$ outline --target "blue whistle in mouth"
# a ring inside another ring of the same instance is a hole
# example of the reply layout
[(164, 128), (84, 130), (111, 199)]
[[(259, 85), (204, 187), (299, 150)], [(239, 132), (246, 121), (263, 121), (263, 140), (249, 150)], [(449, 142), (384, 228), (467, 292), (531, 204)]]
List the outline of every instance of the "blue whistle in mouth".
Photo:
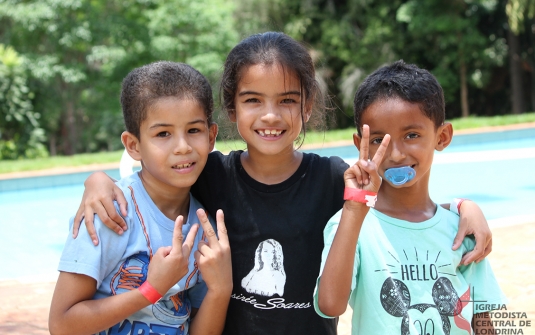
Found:
[(394, 185), (402, 185), (411, 180), (415, 177), (416, 171), (412, 167), (408, 166), (403, 166), (405, 167), (391, 168), (386, 170), (384, 175), (386, 179)]

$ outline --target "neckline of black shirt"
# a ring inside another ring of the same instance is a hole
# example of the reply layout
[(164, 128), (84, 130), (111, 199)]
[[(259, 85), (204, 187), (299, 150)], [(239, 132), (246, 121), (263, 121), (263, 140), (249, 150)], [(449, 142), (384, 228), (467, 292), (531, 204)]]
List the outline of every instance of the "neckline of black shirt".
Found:
[(233, 158), (236, 169), (240, 178), (250, 187), (258, 191), (266, 193), (274, 193), (282, 191), (290, 187), (298, 181), (305, 176), (307, 170), (313, 154), (303, 153), (303, 157), (301, 162), (297, 170), (289, 178), (282, 182), (277, 184), (268, 185), (257, 181), (247, 174), (241, 163), (240, 157), (244, 150), (239, 150), (234, 152)]

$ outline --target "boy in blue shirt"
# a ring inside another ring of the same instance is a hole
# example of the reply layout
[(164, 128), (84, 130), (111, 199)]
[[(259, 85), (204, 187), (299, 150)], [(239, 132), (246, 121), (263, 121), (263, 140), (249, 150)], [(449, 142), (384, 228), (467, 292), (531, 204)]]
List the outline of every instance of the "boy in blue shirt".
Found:
[(49, 327), (52, 334), (221, 334), (232, 289), (232, 280), (229, 244), (221, 210), (217, 214), (217, 227), (219, 239), (199, 202), (190, 195), (190, 188), (204, 168), (209, 152), (213, 149), (218, 127), (212, 122), (213, 104), (211, 87), (204, 76), (188, 65), (170, 62), (157, 62), (132, 70), (123, 81), (121, 100), (126, 129), (121, 138), (126, 149), (132, 158), (141, 161), (142, 170), (117, 182), (128, 199), (127, 221), (130, 229), (119, 235), (108, 229), (96, 216), (95, 225), (100, 243), (95, 247), (87, 231), (81, 232), (77, 239), (68, 237), (59, 265), (60, 272), (50, 310)]
[(445, 122), (445, 107), (442, 87), (428, 71), (399, 61), (370, 74), (357, 90), (354, 102), (354, 116), (358, 134), (354, 134), (354, 142), (360, 153), (359, 161), (347, 170), (344, 176), (346, 189), (344, 196), (345, 202), (340, 223), (329, 224), (324, 231), (325, 246), (322, 258), (322, 266), (315, 293), (315, 309), (323, 317), (336, 317), (345, 311), (348, 302), (353, 307), (352, 334), (472, 334), (472, 324), (476, 332), (491, 327), (491, 322), (472, 322), (474, 318), (488, 319), (488, 307), (477, 308), (477, 317), (474, 313), (474, 301), (484, 301), (485, 306), (500, 306), (505, 300), (487, 260), (467, 265), (460, 265), (463, 254), (474, 248), (474, 240), (466, 237), (460, 249), (453, 251), (450, 242), (457, 234), (459, 217), (437, 205), (430, 199), (428, 187), (434, 150), (441, 151), (450, 144), (453, 133), (452, 125)]

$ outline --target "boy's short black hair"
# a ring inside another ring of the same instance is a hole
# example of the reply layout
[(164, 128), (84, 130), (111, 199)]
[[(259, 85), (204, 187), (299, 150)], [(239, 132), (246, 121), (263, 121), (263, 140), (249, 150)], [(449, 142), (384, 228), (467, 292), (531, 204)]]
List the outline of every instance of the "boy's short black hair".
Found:
[(132, 70), (124, 79), (122, 85), (121, 102), (126, 130), (135, 136), (140, 140), (140, 126), (147, 116), (147, 112), (156, 101), (161, 98), (174, 97), (181, 99), (189, 99), (197, 102), (204, 111), (209, 125), (212, 123), (213, 105), (213, 99), (211, 87), (208, 81), (202, 74), (192, 67), (186, 64), (166, 61), (158, 61)]
[(443, 90), (437, 80), (429, 71), (420, 68), (413, 64), (406, 64), (403, 60), (399, 60), (390, 65), (381, 68), (375, 71), (367, 77), (359, 87), (355, 95), (354, 102), (354, 121), (359, 135), (361, 135), (361, 117), (365, 110), (372, 104), (377, 101), (398, 98), (408, 102), (419, 104), (421, 110), (428, 118), (432, 120), (437, 128), (444, 123), (445, 117), (445, 103)]

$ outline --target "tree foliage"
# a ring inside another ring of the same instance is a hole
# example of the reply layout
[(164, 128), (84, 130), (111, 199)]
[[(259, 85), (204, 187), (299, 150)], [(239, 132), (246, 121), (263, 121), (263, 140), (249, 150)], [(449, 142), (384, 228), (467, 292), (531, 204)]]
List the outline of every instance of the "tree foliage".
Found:
[(270, 30), (283, 31), (309, 46), (317, 68), (318, 78), (335, 106), (332, 120), (328, 127), (352, 127), (352, 101), (355, 90), (365, 77), (378, 67), (398, 59), (419, 65), (436, 75), (444, 89), (447, 103), (447, 117), (506, 114), (511, 111), (522, 112), (528, 107), (535, 108), (535, 0), (240, 0), (0, 0), (0, 42), (5, 45), (3, 54), (19, 53), (17, 66), (2, 65), (2, 88), (11, 78), (18, 83), (17, 96), (16, 110), (28, 120), (16, 139), (10, 132), (16, 126), (7, 124), (8, 99), (3, 94), (0, 129), (3, 146), (13, 148), (4, 158), (42, 154), (44, 143), (51, 155), (117, 149), (121, 147), (119, 135), (123, 128), (118, 96), (122, 79), (132, 68), (158, 60), (168, 60), (185, 62), (197, 68), (216, 85), (227, 53), (239, 40), (253, 33)]
[(33, 100), (35, 110), (43, 116), (41, 123), (46, 132), (48, 146), (51, 153), (72, 154), (76, 152), (117, 149), (121, 146), (119, 135), (123, 128), (121, 112), (118, 100), (121, 80), (132, 68), (158, 60), (169, 60), (189, 63), (215, 82), (226, 54), (237, 41), (232, 18), (232, 5), (222, 0), (201, 0), (193, 2), (184, 0), (165, 1), (161, 0), (7, 0), (0, 3), (0, 41), (15, 48), (27, 59), (30, 73), (30, 87), (35, 93)]
[(43, 131), (40, 127), (39, 120), (40, 115), (34, 111), (31, 99), (33, 95), (27, 84), (27, 71), (23, 60), (16, 52), (13, 48), (0, 44), (0, 159), (32, 158), (46, 156), (47, 152), (42, 143), (44, 138)]

